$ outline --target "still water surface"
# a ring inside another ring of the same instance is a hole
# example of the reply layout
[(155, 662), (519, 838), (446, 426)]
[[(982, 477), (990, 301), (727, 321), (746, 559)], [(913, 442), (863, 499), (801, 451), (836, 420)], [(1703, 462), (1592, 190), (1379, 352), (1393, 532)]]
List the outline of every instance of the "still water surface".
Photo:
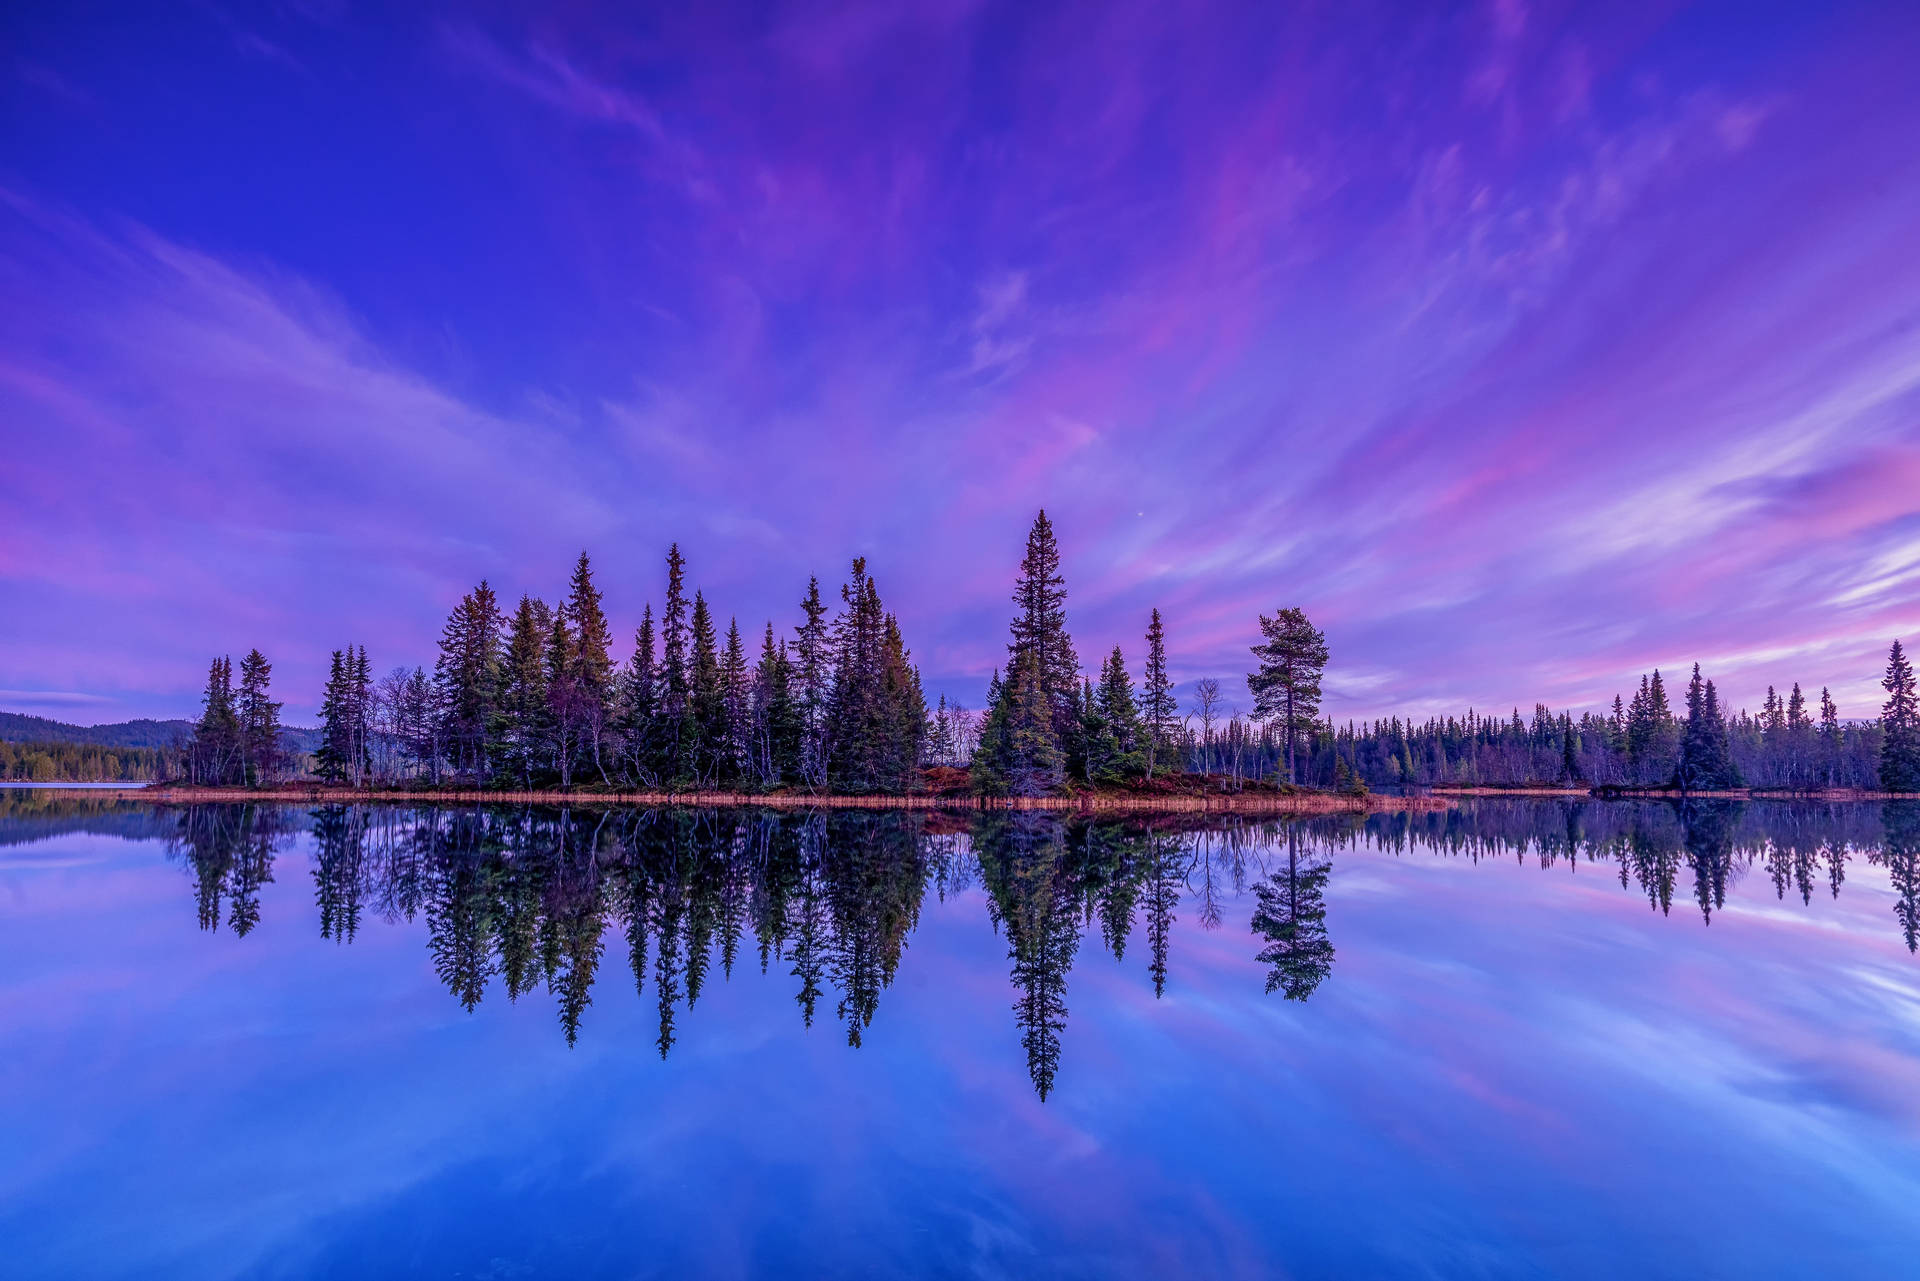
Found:
[(162, 809), (81, 796), (0, 791), (0, 1275), (18, 1277), (1468, 1276), (1911, 1277), (1920, 1254), (1920, 805), (1477, 801), (1445, 814), (1279, 822), (1081, 822), (1034, 816), (231, 805)]

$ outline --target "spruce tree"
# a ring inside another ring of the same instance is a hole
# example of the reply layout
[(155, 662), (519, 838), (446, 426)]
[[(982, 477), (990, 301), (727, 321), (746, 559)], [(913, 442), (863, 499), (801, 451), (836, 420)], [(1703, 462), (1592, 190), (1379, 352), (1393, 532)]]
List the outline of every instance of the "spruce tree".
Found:
[(1141, 709), (1146, 730), (1145, 751), (1145, 775), (1150, 780), (1154, 774), (1157, 752), (1171, 748), (1178, 708), (1167, 668), (1164, 629), (1160, 612), (1156, 607), (1151, 613), (1146, 637), (1148, 649), (1142, 689)]
[(696, 591), (692, 610), (690, 670), (690, 710), (682, 741), (691, 749), (689, 759), (692, 763), (691, 781), (704, 785), (719, 781), (730, 743), (717, 637), (709, 608), (702, 593)]
[(831, 639), (825, 606), (816, 576), (810, 578), (807, 593), (801, 604), (805, 621), (798, 625), (794, 658), (795, 693), (802, 726), (800, 769), (803, 780), (811, 787), (825, 787), (828, 751), (827, 717), (833, 685)]
[(1040, 692), (1049, 709), (1049, 720), (1056, 742), (1071, 728), (1073, 691), (1079, 683), (1078, 662), (1066, 630), (1064, 606), (1066, 591), (1060, 571), (1059, 552), (1051, 524), (1042, 509), (1031, 527), (1013, 598), (1016, 608), (1009, 648), (1009, 671), (1020, 669), (1028, 652), (1035, 656)]
[(629, 770), (638, 782), (649, 786), (657, 784), (661, 777), (659, 753), (660, 684), (656, 656), (654, 621), (651, 606), (646, 605), (635, 635), (635, 647), (626, 669), (622, 684), (620, 733)]
[(794, 695), (794, 668), (784, 642), (775, 643), (773, 624), (769, 621), (764, 632), (762, 653), (753, 681), (755, 744), (755, 767), (762, 786), (769, 788), (800, 781), (800, 754), (804, 728), (799, 704)]
[(690, 780), (692, 768), (690, 748), (694, 736), (690, 720), (691, 690), (686, 656), (687, 638), (687, 604), (685, 596), (685, 561), (676, 544), (671, 544), (667, 558), (668, 582), (661, 622), (662, 652), (661, 675), (661, 776), (672, 785)]
[(1097, 756), (1089, 750), (1091, 781), (1098, 785), (1111, 786), (1130, 781), (1145, 770), (1144, 733), (1121, 648), (1116, 645), (1103, 666), (1100, 683), (1094, 693), (1094, 701), (1108, 740), (1102, 743)]
[(1029, 649), (1014, 670), (1003, 696), (1008, 708), (1004, 740), (1004, 774), (1008, 794), (1020, 797), (1043, 796), (1055, 791), (1062, 781), (1062, 758), (1052, 720), (1052, 708), (1045, 684), (1038, 649)]
[(241, 772), (242, 725), (235, 708), (230, 659), (224, 657), (212, 660), (203, 699), (203, 710), (190, 745), (191, 781), (205, 785), (221, 785), (235, 781)]
[(543, 725), (546, 730), (543, 755), (557, 774), (561, 789), (570, 788), (581, 751), (580, 729), (584, 719), (580, 708), (581, 692), (577, 679), (576, 635), (570, 624), (566, 605), (552, 609), (544, 653), (544, 672), (547, 697)]
[(1822, 767), (1826, 786), (1833, 787), (1836, 781), (1840, 745), (1842, 733), (1836, 706), (1827, 688), (1823, 686), (1821, 692), (1821, 714), (1819, 732), (1821, 743)]
[(603, 758), (602, 746), (613, 716), (615, 687), (610, 632), (603, 609), (601, 594), (593, 582), (589, 558), (584, 551), (580, 554), (572, 577), (566, 610), (572, 629), (573, 650), (572, 685), (574, 713), (578, 719), (574, 735), (604, 784), (609, 783)]
[(252, 787), (272, 782), (280, 771), (282, 759), (279, 716), (282, 704), (270, 699), (271, 664), (255, 647), (243, 658), (238, 703), (236, 710), (243, 765), (243, 782)]
[(498, 724), (497, 706), (503, 621), (494, 592), (484, 580), (457, 604), (443, 630), (435, 675), (436, 695), (440, 710), (440, 737), (455, 772), (477, 779), (486, 777), (489, 739)]
[(1117, 750), (1117, 743), (1099, 712), (1091, 679), (1086, 679), (1076, 692), (1072, 710), (1075, 717), (1073, 732), (1068, 735), (1062, 745), (1063, 770), (1067, 778), (1077, 780), (1090, 786), (1093, 782), (1093, 763), (1096, 759), (1103, 760)]
[(494, 767), (526, 790), (533, 786), (534, 772), (546, 742), (549, 711), (546, 651), (550, 621), (544, 628), (532, 597), (524, 593), (512, 619), (502, 670), (502, 686), (499, 710), (502, 724), (497, 736), (500, 747)]
[(1882, 745), (1879, 774), (1882, 789), (1892, 792), (1920, 792), (1920, 700), (1916, 696), (1916, 679), (1913, 666), (1905, 654), (1901, 643), (1897, 638), (1890, 648), (1887, 669), (1882, 685), (1889, 695), (1882, 708)]
[(752, 696), (749, 671), (742, 638), (736, 619), (731, 619), (721, 674), (726, 739), (721, 772), (723, 785), (736, 788), (741, 784), (752, 751), (753, 739)]
[(348, 683), (343, 652), (337, 649), (331, 653), (329, 675), (323, 694), (321, 709), (321, 741), (316, 754), (316, 769), (322, 781), (340, 783), (346, 780), (352, 753)]

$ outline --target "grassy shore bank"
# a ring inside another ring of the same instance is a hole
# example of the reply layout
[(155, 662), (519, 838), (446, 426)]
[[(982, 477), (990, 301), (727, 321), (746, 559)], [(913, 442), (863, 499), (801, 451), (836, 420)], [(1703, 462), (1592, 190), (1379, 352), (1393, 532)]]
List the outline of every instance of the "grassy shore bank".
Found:
[(1614, 799), (1705, 799), (1858, 801), (1917, 800), (1920, 793), (1835, 788), (1831, 789), (1746, 788), (1691, 791), (1683, 794), (1678, 788), (1627, 787), (1475, 786), (1436, 786), (1430, 789), (1433, 795), (1451, 797), (1510, 796)]

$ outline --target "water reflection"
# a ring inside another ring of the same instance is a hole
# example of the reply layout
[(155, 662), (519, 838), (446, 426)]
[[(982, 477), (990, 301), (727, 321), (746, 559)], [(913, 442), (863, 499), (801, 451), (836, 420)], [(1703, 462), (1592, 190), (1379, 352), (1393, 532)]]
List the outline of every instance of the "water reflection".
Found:
[(622, 942), (635, 993), (657, 1008), (657, 1052), (665, 1059), (714, 974), (730, 980), (746, 946), (764, 975), (784, 975), (807, 1028), (829, 1007), (849, 1046), (859, 1047), (900, 967), (925, 896), (983, 890), (987, 915), (1006, 943), (1014, 1018), (1034, 1089), (1045, 1099), (1059, 1070), (1071, 972), (1088, 938), (1122, 962), (1137, 928), (1146, 940), (1145, 978), (1157, 999), (1167, 992), (1173, 920), (1190, 909), (1204, 928), (1250, 928), (1270, 993), (1305, 1002), (1331, 978), (1335, 956), (1326, 897), (1338, 852), (1363, 842), (1398, 853), (1535, 862), (1542, 870), (1611, 864), (1620, 885), (1669, 915), (1683, 874), (1705, 925), (1726, 905), (1729, 884), (1758, 864), (1782, 901), (1839, 893), (1851, 854), (1887, 866), (1897, 897), (1894, 916), (1910, 952), (1920, 943), (1920, 805), (1480, 801), (1448, 812), (1334, 817), (1287, 823), (1216, 816), (1139, 821), (1021, 812), (984, 813), (331, 806), (305, 813), (266, 805), (199, 805), (175, 811), (169, 845), (192, 875), (200, 927), (244, 936), (259, 923), (260, 891), (298, 830), (310, 832), (317, 925), (321, 936), (350, 945), (369, 919), (425, 922), (433, 968), (451, 996), (471, 1012), (496, 979), (509, 1002), (545, 986), (569, 1045), (582, 1033), (609, 933)]

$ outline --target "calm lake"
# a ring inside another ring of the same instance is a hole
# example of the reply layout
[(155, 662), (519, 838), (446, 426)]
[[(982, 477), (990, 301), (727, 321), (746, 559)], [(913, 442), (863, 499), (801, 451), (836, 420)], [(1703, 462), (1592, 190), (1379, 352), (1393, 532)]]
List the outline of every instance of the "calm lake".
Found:
[(1920, 1266), (1920, 804), (1477, 800), (1445, 813), (1308, 820), (1073, 821), (1049, 814), (240, 806), (163, 809), (69, 793), (0, 791), (0, 1272), (22, 1278), (425, 1277), (1894, 1277)]

